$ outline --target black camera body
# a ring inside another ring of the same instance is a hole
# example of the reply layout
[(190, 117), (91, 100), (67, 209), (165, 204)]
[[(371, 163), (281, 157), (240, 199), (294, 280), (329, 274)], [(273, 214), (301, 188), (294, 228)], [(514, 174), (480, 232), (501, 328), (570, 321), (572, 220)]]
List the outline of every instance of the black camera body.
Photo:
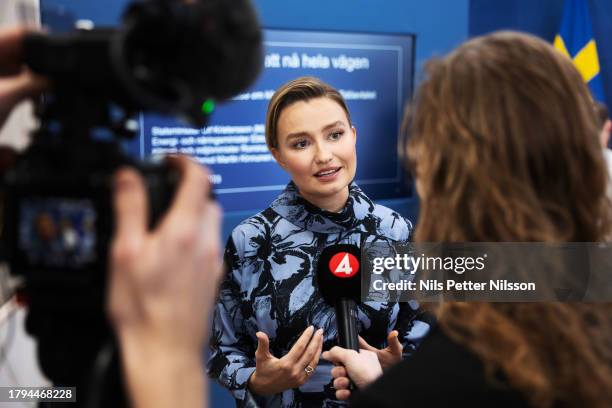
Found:
[(49, 139), (45, 142), (35, 144), (18, 158), (17, 165), (4, 176), (4, 223), (2, 236), (14, 238), (6, 240), (5, 253), (14, 275), (24, 279), (27, 299), (42, 305), (47, 309), (70, 310), (76, 308), (97, 313), (103, 311), (108, 248), (114, 227), (112, 203), (113, 175), (119, 167), (128, 166), (138, 169), (145, 180), (149, 198), (149, 226), (153, 226), (170, 204), (178, 179), (178, 173), (165, 164), (140, 164), (124, 156), (116, 142), (84, 140), (79, 144), (67, 146)]
[[(30, 147), (17, 158), (16, 165), (0, 178), (0, 196), (4, 202), (0, 209), (0, 246), (13, 274), (23, 278), (26, 290), (52, 285), (65, 288), (95, 286), (99, 294), (76, 304), (80, 307), (102, 305), (99, 296), (106, 271), (109, 241), (113, 230), (112, 203), (112, 177), (119, 167), (128, 165), (139, 169), (145, 180), (149, 196), (149, 225), (153, 226), (168, 207), (179, 177), (167, 164), (143, 164), (123, 153), (122, 143), (134, 138), (139, 131), (136, 117), (142, 110), (180, 117), (196, 127), (205, 126), (209, 112), (202, 112), (201, 106), (204, 101), (227, 99), (248, 87), (260, 72), (263, 60), (261, 29), (249, 0), (135, 0), (126, 8), (121, 26), (114, 28), (99, 28), (56, 35), (34, 33), (27, 36), (23, 43), (25, 64), (32, 70), (53, 80), (53, 89), (37, 106), (36, 115), (40, 121), (40, 128), (32, 134)], [(56, 299), (49, 307), (61, 304), (66, 299)], [(51, 290), (43, 289), (45, 296), (54, 296)]]
[(80, 143), (68, 146), (49, 137), (33, 145), (19, 157), (15, 166), (4, 176), (4, 221), (2, 237), (15, 237), (5, 241), (5, 252), (13, 275), (21, 279), (20, 294), (28, 303), (26, 329), (38, 341), (38, 358), (42, 371), (58, 386), (77, 386), (78, 406), (127, 406), (120, 375), (118, 354), (107, 356), (108, 365), (96, 375), (92, 374), (102, 351), (110, 346), (114, 350), (113, 334), (105, 316), (105, 303), (107, 288), (108, 253), (114, 226), (112, 199), (114, 171), (124, 165), (138, 169), (145, 181), (149, 200), (149, 224), (152, 228), (168, 206), (174, 194), (179, 176), (176, 171), (164, 164), (140, 164), (125, 156), (115, 141), (96, 141), (86, 138)]
[(37, 106), (36, 115), (40, 121), (40, 129), (33, 133), (30, 147), (18, 156), (14, 165), (0, 177), (0, 253), (8, 262), (10, 273), (21, 281), (20, 289), (28, 304), (26, 330), (38, 340), (38, 358), (44, 374), (58, 386), (77, 386), (77, 406), (123, 407), (127, 405), (120, 379), (116, 343), (105, 313), (109, 248), (114, 226), (112, 199), (114, 173), (124, 165), (138, 169), (146, 182), (149, 206), (149, 225), (152, 229), (169, 207), (180, 176), (166, 163), (149, 164), (136, 161), (123, 152), (122, 142), (134, 137), (139, 131), (135, 117), (141, 110), (182, 117), (195, 126), (204, 127), (208, 114), (201, 111), (201, 104), (208, 100), (222, 101), (246, 89), (260, 73), (263, 61), (261, 29), (249, 0), (135, 0), (127, 9), (119, 28), (82, 31), (59, 35), (31, 34), (24, 41), (25, 62), (31, 70), (52, 80), (55, 88)]

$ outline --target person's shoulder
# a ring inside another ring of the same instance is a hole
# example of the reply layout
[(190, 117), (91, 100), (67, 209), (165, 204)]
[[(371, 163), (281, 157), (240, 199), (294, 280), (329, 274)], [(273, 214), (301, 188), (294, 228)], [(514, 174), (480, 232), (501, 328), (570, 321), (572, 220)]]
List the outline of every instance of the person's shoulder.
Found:
[(377, 217), (380, 221), (378, 228), (380, 234), (390, 239), (400, 241), (404, 241), (409, 239), (413, 229), (413, 225), (411, 221), (397, 212), (389, 208), (379, 204), (374, 204), (373, 215)]
[[(473, 406), (527, 407), (524, 397), (506, 385), (495, 385), (489, 382), (483, 363), (474, 353), (452, 339), (439, 327), (435, 327), (423, 341), (413, 355), (388, 370), (382, 377), (363, 392), (365, 400), (380, 402), (376, 406), (388, 407), (409, 405), (439, 407), (467, 404)], [(363, 406), (356, 403), (357, 407)]]
[(243, 252), (246, 246), (256, 244), (259, 239), (266, 239), (270, 234), (273, 229), (274, 218), (279, 216), (269, 208), (267, 208), (247, 218), (238, 224), (232, 231), (231, 238), (235, 246), (239, 253)]

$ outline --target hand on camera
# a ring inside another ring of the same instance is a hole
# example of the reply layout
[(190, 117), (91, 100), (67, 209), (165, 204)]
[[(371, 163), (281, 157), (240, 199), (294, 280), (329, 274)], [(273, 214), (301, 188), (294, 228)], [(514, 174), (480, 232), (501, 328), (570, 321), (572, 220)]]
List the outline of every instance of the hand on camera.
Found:
[(170, 160), (179, 169), (182, 178), (170, 208), (154, 231), (147, 231), (148, 209), (146, 192), (143, 180), (134, 170), (122, 169), (117, 173), (115, 194), (116, 228), (111, 257), (110, 315), (120, 333), (149, 334), (172, 350), (182, 350), (200, 353), (205, 337), (206, 319), (216, 292), (221, 275), (220, 228), (221, 214), (218, 205), (208, 199), (210, 187), (207, 174), (200, 165), (184, 157), (175, 157)]
[(331, 373), (334, 378), (333, 386), (336, 388), (336, 398), (340, 400), (347, 400), (351, 394), (348, 388), (351, 380), (357, 388), (361, 388), (365, 387), (377, 379), (382, 373), (382, 368), (379, 362), (378, 356), (374, 352), (367, 350), (361, 350), (358, 352), (335, 346), (329, 351), (324, 352), (322, 356), (324, 359), (338, 365), (332, 369)]
[(395, 329), (388, 334), (387, 340), (388, 346), (383, 349), (378, 349), (370, 345), (359, 335), (359, 345), (360, 349), (368, 350), (376, 354), (383, 370), (385, 370), (402, 360), (402, 355), (403, 347), (398, 338), (399, 334)]
[(23, 66), (23, 51), (22, 47), (23, 39), (27, 31), (23, 28), (4, 28), (0, 30), (0, 128), (2, 126), (12, 110), (18, 103), (27, 98), (37, 95), (47, 88), (49, 84), (47, 80), (33, 74)]
[(256, 362), (256, 369), (250, 378), (248, 385), (250, 390), (256, 394), (263, 396), (276, 394), (285, 390), (298, 387), (304, 384), (317, 367), (323, 344), (323, 332), (321, 328), (315, 332), (313, 326), (309, 326), (303, 333), (286, 355), (280, 359), (275, 357), (270, 353), (268, 336), (262, 332), (257, 332), (258, 346), (255, 354)]
[(222, 273), (220, 250), (220, 208), (208, 199), (210, 189), (207, 172), (199, 165), (184, 157), (176, 157), (171, 160), (181, 173), (181, 180), (170, 209), (152, 232), (147, 229), (147, 196), (143, 180), (135, 170), (123, 169), (117, 173), (114, 202), (116, 229), (111, 252), (108, 312), (121, 346), (123, 367), (130, 394), (142, 398), (133, 401), (135, 406), (158, 407), (181, 406), (202, 406), (206, 384), (202, 364), (202, 354), (207, 334), (208, 318)]

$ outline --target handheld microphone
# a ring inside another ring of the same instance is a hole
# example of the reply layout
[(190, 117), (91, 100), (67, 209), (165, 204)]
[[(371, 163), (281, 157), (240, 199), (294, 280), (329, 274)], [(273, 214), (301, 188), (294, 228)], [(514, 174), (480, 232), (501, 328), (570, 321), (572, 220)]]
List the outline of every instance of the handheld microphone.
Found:
[(356, 319), (356, 303), (360, 297), (361, 274), (360, 261), (360, 249), (354, 245), (343, 244), (329, 246), (323, 250), (317, 265), (317, 277), (319, 289), (325, 302), (332, 305), (335, 309), (338, 331), (338, 346), (359, 351), (358, 333)]

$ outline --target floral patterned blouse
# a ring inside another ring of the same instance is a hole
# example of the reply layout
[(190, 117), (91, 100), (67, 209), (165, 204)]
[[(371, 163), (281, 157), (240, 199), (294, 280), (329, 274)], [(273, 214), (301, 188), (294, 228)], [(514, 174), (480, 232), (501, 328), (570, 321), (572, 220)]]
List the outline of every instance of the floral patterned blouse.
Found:
[[(335, 244), (352, 244), (360, 246), (365, 242), (382, 241), (408, 241), (413, 225), (394, 211), (373, 203), (354, 182), (349, 187), (349, 198), (344, 209), (336, 214), (317, 208), (301, 197), (294, 183), (290, 182), (286, 188), (270, 207), (244, 221), (234, 229), (224, 251), (227, 274), (221, 286), (214, 317), (208, 372), (233, 394), (239, 406), (255, 400), (260, 407), (345, 407), (345, 403), (335, 400), (331, 374), (332, 364), (321, 359), (315, 371), (303, 386), (264, 398), (249, 392), (247, 386), (248, 379), (255, 369), (256, 331), (264, 331), (270, 339), (270, 351), (277, 358), (284, 356), (306, 328), (310, 325), (324, 330), (324, 351), (336, 345), (337, 329), (334, 309), (324, 302), (317, 287), (316, 266), (319, 255), (325, 247)], [(425, 320), (416, 303), (383, 303), (367, 302), (357, 305), (358, 328), (361, 336), (374, 347), (383, 348), (387, 346), (386, 337), (391, 330), (398, 330), (403, 344), (405, 356), (411, 353), (429, 330), (430, 325)]]

